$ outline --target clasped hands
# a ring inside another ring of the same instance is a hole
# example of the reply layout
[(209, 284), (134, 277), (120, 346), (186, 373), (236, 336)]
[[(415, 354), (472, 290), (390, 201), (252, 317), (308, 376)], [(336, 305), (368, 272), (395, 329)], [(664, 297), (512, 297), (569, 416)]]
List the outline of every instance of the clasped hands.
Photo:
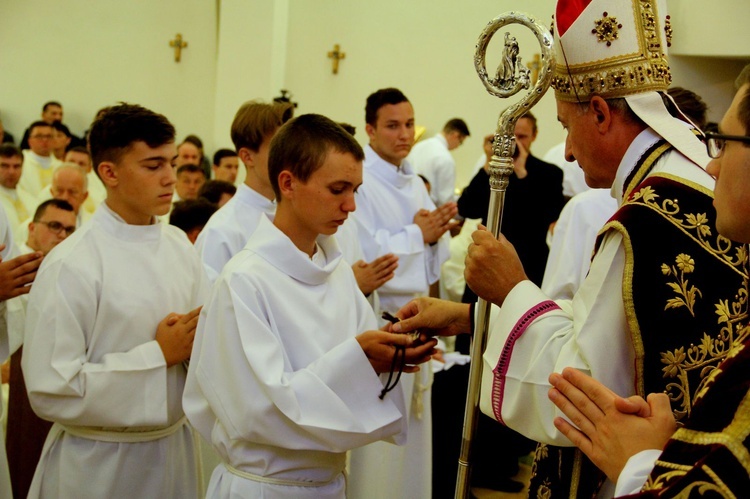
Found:
[(553, 387), (549, 392), (549, 398), (569, 420), (557, 416), (554, 421), (555, 427), (577, 446), (589, 459), (607, 475), (610, 480), (616, 483), (629, 458), (642, 451), (652, 449), (661, 450), (677, 428), (668, 397), (665, 393), (651, 393), (646, 400), (638, 396), (623, 398), (617, 395), (601, 383), (574, 368), (565, 368), (561, 374), (554, 373), (548, 378)]

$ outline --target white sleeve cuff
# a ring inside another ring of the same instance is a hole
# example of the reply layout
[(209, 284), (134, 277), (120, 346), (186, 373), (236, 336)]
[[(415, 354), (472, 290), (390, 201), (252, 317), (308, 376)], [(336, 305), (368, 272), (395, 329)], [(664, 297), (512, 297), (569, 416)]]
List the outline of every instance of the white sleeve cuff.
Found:
[(630, 457), (618, 478), (615, 490), (615, 497), (634, 494), (640, 491), (654, 467), (657, 459), (661, 454), (662, 450), (651, 449), (642, 451)]

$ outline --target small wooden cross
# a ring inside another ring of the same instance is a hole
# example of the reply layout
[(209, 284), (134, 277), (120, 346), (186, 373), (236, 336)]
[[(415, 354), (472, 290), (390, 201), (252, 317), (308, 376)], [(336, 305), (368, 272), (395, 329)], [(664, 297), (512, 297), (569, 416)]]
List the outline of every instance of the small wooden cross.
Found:
[(170, 41), (169, 44), (170, 47), (174, 48), (174, 52), (175, 62), (180, 62), (181, 58), (181, 52), (183, 48), (187, 48), (188, 44), (187, 42), (183, 42), (182, 35), (179, 33), (177, 33), (175, 39)]
[(328, 58), (333, 59), (332, 63), (333, 65), (332, 70), (333, 74), (338, 74), (339, 61), (345, 58), (346, 54), (340, 51), (340, 47), (339, 44), (335, 44), (334, 49), (327, 54)]
[(540, 53), (535, 53), (532, 61), (525, 65), (531, 70), (531, 85), (535, 85), (538, 79), (539, 75), (539, 71), (541, 68), (541, 62)]

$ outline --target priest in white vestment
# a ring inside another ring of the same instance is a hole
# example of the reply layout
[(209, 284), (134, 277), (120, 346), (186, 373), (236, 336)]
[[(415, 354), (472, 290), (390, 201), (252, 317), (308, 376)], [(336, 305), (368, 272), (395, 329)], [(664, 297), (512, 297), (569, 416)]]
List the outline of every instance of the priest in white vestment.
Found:
[(199, 260), (186, 236), (178, 228), (158, 223), (156, 217), (168, 212), (175, 183), (172, 160), (176, 154), (173, 126), (165, 118), (139, 106), (123, 104), (111, 107), (91, 125), (90, 144), (97, 170), (107, 188), (107, 198), (90, 222), (47, 254), (29, 298), (22, 365), (31, 406), (39, 416), (54, 422), (46, 441), (28, 496), (32, 498), (174, 497), (195, 498), (202, 496), (192, 429), (187, 425), (181, 403), (186, 374), (185, 362), (189, 357), (198, 314), (206, 293), (207, 280)]
[[(379, 331), (372, 309), (359, 291), (350, 266), (343, 260), (334, 234), (355, 208), (354, 194), (362, 181), (362, 150), (353, 138), (331, 120), (318, 115), (304, 115), (285, 124), (271, 143), (269, 173), (279, 206), (273, 220), (264, 214), (248, 243), (224, 268), (200, 317), (183, 404), (191, 422), (221, 456), (223, 463), (213, 471), (207, 497), (342, 498), (346, 496), (346, 450), (382, 439), (405, 440), (406, 422), (400, 385), (386, 393), (381, 372), (388, 372), (394, 352), (393, 343), (410, 345), (409, 338)], [(435, 341), (406, 350), (407, 362), (428, 360)], [(326, 153), (317, 156), (309, 147), (313, 144)], [(405, 373), (416, 369), (407, 365)]]

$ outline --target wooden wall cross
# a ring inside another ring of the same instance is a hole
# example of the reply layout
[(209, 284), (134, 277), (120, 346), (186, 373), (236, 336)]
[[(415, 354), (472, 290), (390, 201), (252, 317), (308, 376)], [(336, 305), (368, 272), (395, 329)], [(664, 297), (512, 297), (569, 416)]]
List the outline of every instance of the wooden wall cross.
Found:
[(341, 52), (339, 44), (335, 44), (333, 51), (329, 51), (327, 55), (329, 59), (333, 59), (332, 62), (333, 65), (332, 70), (333, 75), (338, 73), (339, 61), (345, 58), (346, 54), (343, 52)]
[(539, 76), (539, 72), (541, 68), (541, 61), (540, 54), (536, 53), (533, 57), (532, 61), (526, 64), (531, 71), (531, 84), (535, 85), (537, 81)]
[(170, 47), (174, 48), (174, 52), (175, 62), (180, 62), (181, 58), (181, 52), (183, 48), (187, 48), (188, 43), (183, 41), (181, 33), (177, 33), (175, 39), (170, 41), (169, 44)]

